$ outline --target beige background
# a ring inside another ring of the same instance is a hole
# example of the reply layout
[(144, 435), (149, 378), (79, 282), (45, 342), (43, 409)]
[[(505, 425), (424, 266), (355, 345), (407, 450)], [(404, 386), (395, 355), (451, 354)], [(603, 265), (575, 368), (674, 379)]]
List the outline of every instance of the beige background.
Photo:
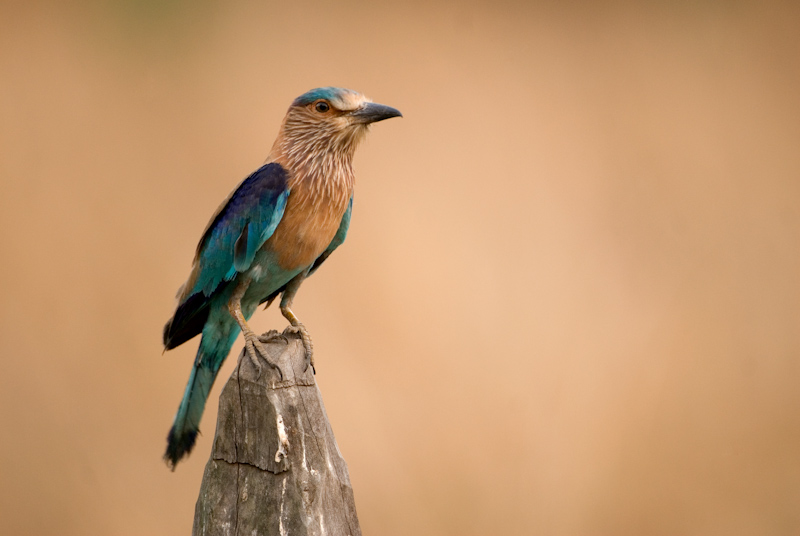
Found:
[[(788, 2), (515, 3), (505, 2), (138, 2), (47, 3), (5, 2), (0, 9), (0, 322), (0, 524), (8, 535), (187, 535), (214, 428), (219, 385), (214, 389), (195, 453), (172, 474), (161, 461), (168, 429), (185, 384), (198, 341), (162, 356), (160, 333), (208, 216), (234, 186), (263, 161), (290, 100), (313, 86), (352, 87), (403, 111), (406, 117), (376, 125), (355, 159), (359, 183), (349, 240), (301, 290), (295, 309), (315, 336), (320, 384), (341, 449), (349, 464), (365, 535), (776, 535), (800, 533), (800, 9)], [(253, 320), (256, 329), (283, 328), (284, 320), (272, 309)]]

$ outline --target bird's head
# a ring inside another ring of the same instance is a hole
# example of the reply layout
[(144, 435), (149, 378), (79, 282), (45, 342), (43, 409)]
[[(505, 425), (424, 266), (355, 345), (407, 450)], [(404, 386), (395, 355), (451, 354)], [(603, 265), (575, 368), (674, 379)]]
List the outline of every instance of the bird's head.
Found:
[(356, 147), (366, 133), (370, 124), (389, 118), (403, 116), (395, 108), (371, 102), (367, 97), (353, 90), (331, 87), (324, 87), (311, 90), (298, 97), (289, 108), (273, 152), (298, 163), (323, 154), (333, 154), (338, 156), (351, 157)]

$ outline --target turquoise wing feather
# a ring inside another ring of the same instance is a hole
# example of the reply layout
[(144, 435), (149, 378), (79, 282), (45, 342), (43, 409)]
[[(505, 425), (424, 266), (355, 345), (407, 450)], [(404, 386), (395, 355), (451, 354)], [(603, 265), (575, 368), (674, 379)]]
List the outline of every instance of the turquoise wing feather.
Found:
[(283, 215), (289, 192), (287, 182), (289, 176), (279, 164), (273, 163), (264, 166), (244, 180), (217, 212), (201, 238), (197, 249), (195, 265), (196, 273), (189, 290), (179, 304), (173, 317), (164, 327), (163, 340), (166, 349), (175, 348), (200, 333), (207, 321), (210, 306), (215, 294), (222, 292), (228, 282), (251, 267), (257, 252), (274, 232)]
[(283, 215), (289, 193), (287, 184), (288, 174), (279, 164), (273, 163), (264, 166), (245, 179), (218, 213), (201, 239), (197, 252), (199, 272), (190, 295), (201, 292), (209, 297), (221, 283), (232, 280), (236, 275), (250, 269), (256, 253), (274, 232)]

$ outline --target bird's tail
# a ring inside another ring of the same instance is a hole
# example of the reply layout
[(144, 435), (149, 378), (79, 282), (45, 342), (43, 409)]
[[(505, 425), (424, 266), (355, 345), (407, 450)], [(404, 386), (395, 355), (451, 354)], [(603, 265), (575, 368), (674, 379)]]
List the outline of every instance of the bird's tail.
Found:
[(164, 459), (173, 471), (177, 463), (192, 450), (199, 430), (200, 422), (208, 396), (221, 366), (231, 349), (238, 333), (232, 321), (207, 325), (202, 337), (186, 389), (167, 439), (168, 444)]

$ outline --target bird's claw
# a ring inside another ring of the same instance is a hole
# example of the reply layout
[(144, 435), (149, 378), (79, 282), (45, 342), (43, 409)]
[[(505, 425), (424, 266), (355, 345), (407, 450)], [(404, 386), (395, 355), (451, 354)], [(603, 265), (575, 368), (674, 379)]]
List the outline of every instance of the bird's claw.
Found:
[(286, 332), (299, 334), (303, 343), (305, 354), (305, 364), (304, 373), (310, 365), (313, 373), (316, 374), (314, 363), (313, 350), (313, 343), (307, 330), (301, 322), (296, 324), (293, 324), (286, 328)]
[(262, 370), (262, 366), (259, 359), (259, 355), (273, 368), (277, 371), (279, 377), (279, 381), (283, 381), (283, 375), (281, 370), (277, 363), (272, 360), (269, 354), (263, 346), (261, 338), (254, 335), (251, 337), (245, 336), (246, 343), (245, 345), (247, 354), (256, 369), (256, 381), (260, 378)]

